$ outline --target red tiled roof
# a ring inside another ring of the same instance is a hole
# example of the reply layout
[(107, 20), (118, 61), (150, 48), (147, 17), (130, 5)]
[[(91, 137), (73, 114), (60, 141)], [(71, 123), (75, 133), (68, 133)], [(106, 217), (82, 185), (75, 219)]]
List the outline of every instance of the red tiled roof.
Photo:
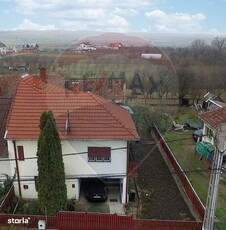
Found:
[(224, 108), (221, 108), (211, 111), (204, 113), (199, 116), (202, 120), (213, 128), (215, 129), (219, 129), (218, 128), (221, 123), (226, 123), (226, 107), (222, 107)]
[(124, 101), (125, 94), (124, 89), (124, 80), (122, 79), (111, 79), (107, 78), (103, 77), (105, 78), (93, 79), (78, 80), (79, 85), (78, 86), (80, 91), (89, 91), (100, 96), (113, 101), (118, 100)]
[(14, 96), (16, 91), (18, 80), (18, 76), (10, 75), (0, 75), (0, 96), (9, 97), (10, 97)]
[[(130, 140), (139, 138), (132, 120), (128, 111), (125, 109), (109, 101), (89, 92), (79, 92), (75, 94), (71, 91), (57, 86), (50, 83), (46, 83), (30, 75), (20, 79), (15, 97), (11, 109), (8, 119), (7, 128), (8, 133), (7, 136), (8, 139), (37, 139), (39, 135), (39, 120), (42, 112), (51, 109), (54, 114), (61, 139), (121, 139)], [(69, 112), (70, 133), (65, 131), (66, 120), (68, 110)]]
[(122, 43), (118, 42), (113, 42), (108, 46), (113, 47), (122, 47), (123, 46)]
[(4, 156), (8, 155), (8, 150), (6, 140), (4, 140), (5, 130), (6, 132), (6, 126), (7, 118), (9, 111), (12, 99), (13, 98), (7, 97), (0, 97), (0, 156)]

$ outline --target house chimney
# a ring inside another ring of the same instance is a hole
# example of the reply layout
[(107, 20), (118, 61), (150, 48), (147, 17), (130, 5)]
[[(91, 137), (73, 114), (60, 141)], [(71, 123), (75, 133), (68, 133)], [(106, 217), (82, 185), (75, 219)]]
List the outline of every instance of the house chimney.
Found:
[(40, 81), (38, 76), (33, 75), (33, 84), (36, 88), (37, 86), (38, 88), (39, 82)]
[(80, 82), (76, 81), (72, 83), (72, 90), (74, 93), (78, 93), (79, 91), (79, 83)]
[(46, 68), (42, 67), (40, 69), (40, 79), (45, 82), (47, 82)]

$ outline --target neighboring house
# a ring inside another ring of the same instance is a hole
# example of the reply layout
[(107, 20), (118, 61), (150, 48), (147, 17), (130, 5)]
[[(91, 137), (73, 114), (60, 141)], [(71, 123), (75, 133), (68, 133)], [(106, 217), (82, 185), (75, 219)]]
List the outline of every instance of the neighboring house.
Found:
[(35, 43), (25, 43), (27, 44), (23, 44), (22, 49), (22, 50), (27, 51), (37, 51), (39, 47), (39, 45)]
[(3, 174), (11, 175), (10, 169), (10, 165), (8, 159), (8, 151), (7, 142), (4, 138), (6, 127), (7, 118), (10, 108), (13, 96), (15, 94), (18, 78), (14, 76), (9, 75), (5, 75), (1, 76), (0, 74), (0, 184), (4, 179), (5, 181), (5, 177)]
[(226, 107), (226, 103), (224, 103), (224, 102), (220, 97), (209, 92), (208, 93), (204, 95), (203, 102), (203, 106), (202, 104), (203, 109), (206, 109), (204, 110), (209, 111), (224, 107)]
[(0, 94), (0, 185), (2, 181), (6, 177), (2, 175), (4, 174), (11, 175), (10, 169), (10, 165), (8, 159), (8, 153), (7, 142), (4, 138), (6, 125), (7, 117), (9, 112), (12, 99), (12, 98), (5, 96), (1, 96)]
[(21, 48), (16, 51), (16, 52), (21, 53), (32, 53), (38, 51), (39, 47), (39, 45), (35, 43), (26, 43), (24, 44), (23, 44)]
[(80, 44), (80, 45), (76, 47), (76, 51), (79, 51), (77, 52), (82, 51), (84, 52), (89, 51), (96, 51), (97, 49), (97, 48), (87, 43), (88, 44), (85, 43), (84, 43)]
[(212, 143), (210, 144), (214, 145), (214, 136), (216, 133), (218, 128), (221, 123), (226, 123), (226, 107), (222, 107), (224, 108), (221, 108), (206, 112), (199, 115), (199, 117), (203, 120), (204, 124), (203, 129), (203, 134), (202, 141), (205, 142)]
[(116, 49), (116, 50), (121, 48), (122, 47), (123, 47), (122, 43), (118, 42), (112, 42), (111, 44), (110, 42), (109, 48)]
[(4, 43), (0, 42), (0, 54), (6, 54), (6, 45)]
[(120, 198), (122, 203), (127, 203), (127, 192), (129, 171), (130, 165), (128, 161), (129, 157), (128, 146), (129, 142), (139, 139), (136, 129), (129, 113), (127, 110), (105, 99), (90, 92), (81, 92), (68, 90), (47, 82), (47, 76), (44, 68), (40, 69), (40, 76), (24, 75), (19, 81), (16, 94), (12, 104), (8, 119), (5, 136), (8, 145), (9, 159), (16, 159), (10, 162), (11, 177), (15, 172), (15, 167), (19, 173), (19, 180), (14, 182), (15, 194), (24, 198), (37, 198), (37, 194), (35, 182), (38, 175), (36, 154), (37, 150), (37, 141), (40, 133), (39, 124), (41, 112), (51, 109), (54, 113), (61, 140), (66, 177), (67, 193), (69, 199), (74, 198), (79, 199), (80, 193), (81, 185), (84, 180), (99, 177), (106, 181), (111, 181), (117, 184), (120, 192)]
[(11, 47), (6, 49), (6, 53), (9, 54), (16, 53), (17, 51), (18, 50), (14, 47)]
[(65, 79), (65, 87), (71, 89), (77, 87), (78, 90), (87, 92), (88, 91), (92, 92), (106, 99), (108, 99), (114, 102), (119, 103), (125, 103), (126, 84), (124, 79), (122, 78), (112, 78), (102, 77), (104, 78), (86, 79)]
[[(203, 129), (203, 133), (202, 142), (211, 144), (211, 146), (216, 146), (216, 141), (215, 137), (218, 130), (220, 126), (220, 124), (225, 123), (226, 123), (226, 107), (222, 107), (217, 109), (200, 114), (199, 117), (203, 120), (204, 124)], [(211, 152), (207, 158), (211, 167), (211, 164), (213, 159), (213, 155)], [(226, 158), (224, 156), (223, 163), (224, 165), (226, 162), (225, 163)], [(225, 150), (226, 148), (226, 140), (224, 146)]]

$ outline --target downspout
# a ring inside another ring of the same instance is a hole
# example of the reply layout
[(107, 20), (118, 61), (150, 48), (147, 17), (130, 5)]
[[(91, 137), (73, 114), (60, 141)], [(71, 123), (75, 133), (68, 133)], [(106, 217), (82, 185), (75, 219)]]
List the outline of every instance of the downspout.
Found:
[(20, 179), (19, 170), (18, 161), (17, 157), (16, 144), (15, 140), (11, 141), (13, 142), (14, 150), (15, 159), (16, 165), (16, 169), (18, 181), (19, 196), (21, 199), (22, 197), (21, 188)]
[(128, 202), (127, 198), (128, 200), (128, 171), (129, 157), (129, 141), (127, 141), (127, 163), (126, 178), (126, 192), (125, 196), (126, 194), (125, 200), (126, 198), (126, 203), (125, 201), (126, 205)]

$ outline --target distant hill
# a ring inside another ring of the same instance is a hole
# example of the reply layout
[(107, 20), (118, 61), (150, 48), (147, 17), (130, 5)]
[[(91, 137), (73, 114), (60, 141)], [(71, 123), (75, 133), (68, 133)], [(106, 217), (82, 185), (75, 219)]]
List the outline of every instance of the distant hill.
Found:
[(49, 46), (51, 48), (65, 47), (85, 37), (97, 34), (100, 34), (100, 32), (90, 31), (72, 31), (54, 30), (36, 31), (28, 30), (26, 31), (20, 30), (16, 31), (0, 31), (0, 41), (4, 43), (8, 47), (13, 46), (17, 47), (22, 45), (25, 43), (36, 43), (40, 45), (40, 48), (45, 47), (45, 48)]
[(134, 36), (135, 35), (143, 38), (149, 42), (151, 44), (155, 46), (165, 47), (168, 46), (176, 47), (189, 46), (194, 40), (199, 39), (200, 39), (206, 42), (207, 45), (211, 44), (211, 41), (216, 37), (215, 35), (205, 34), (187, 34), (167, 33), (150, 33), (138, 32), (136, 33), (131, 33), (127, 34), (130, 35)]
[(122, 45), (127, 47), (134, 46), (146, 46), (149, 44), (148, 41), (143, 38), (139, 37), (134, 34), (135, 35), (130, 35), (119, 33), (103, 33), (103, 34), (87, 37), (81, 40), (80, 42), (89, 42), (93, 45), (98, 46), (106, 46), (110, 45), (110, 43), (114, 42), (118, 42), (122, 43)]
[(124, 34), (118, 33), (106, 33), (95, 31), (66, 31), (60, 30), (38, 31), (21, 31), (0, 31), (0, 42), (3, 42), (8, 47), (13, 46), (17, 47), (22, 45), (25, 43), (36, 43), (40, 45), (40, 48), (44, 47), (55, 48), (64, 48), (83, 41), (89, 41), (95, 45), (107, 45), (111, 42), (120, 42), (127, 46), (143, 46), (149, 43), (149, 44), (162, 47), (163, 46), (186, 46), (190, 45), (193, 40), (198, 39), (203, 39), (208, 45), (214, 39), (215, 35), (199, 34), (187, 34), (153, 33), (136, 32)]

